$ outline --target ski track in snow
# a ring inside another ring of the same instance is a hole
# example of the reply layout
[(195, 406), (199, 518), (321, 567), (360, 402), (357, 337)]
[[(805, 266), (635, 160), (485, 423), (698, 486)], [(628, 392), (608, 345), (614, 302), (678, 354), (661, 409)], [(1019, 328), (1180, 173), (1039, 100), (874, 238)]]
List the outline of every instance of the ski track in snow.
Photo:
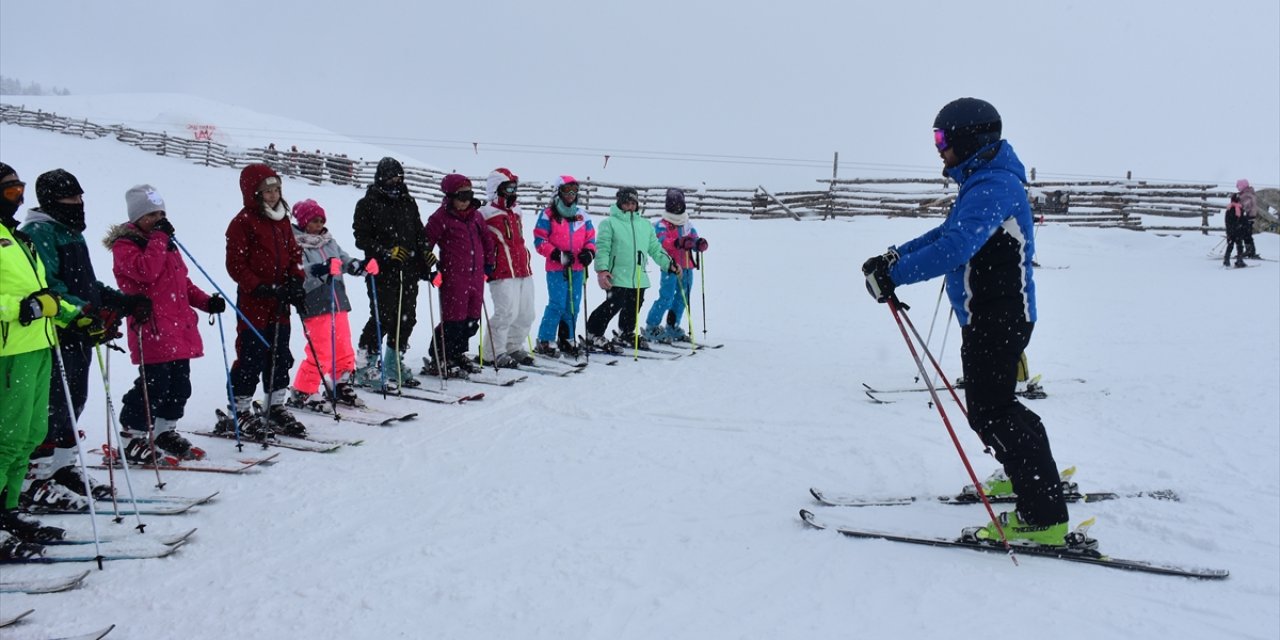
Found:
[[(451, 407), (364, 394), (372, 404), (420, 414), (418, 420), (382, 428), (303, 417), (317, 432), (366, 441), (330, 454), (283, 451), (276, 465), (239, 476), (166, 473), (167, 493), (193, 496), (219, 489), (218, 499), (178, 518), (143, 518), (154, 533), (200, 527), (192, 542), (168, 559), (111, 563), (72, 592), (37, 596), (4, 595), (3, 612), (37, 609), (29, 619), (4, 633), (14, 640), (48, 637), (116, 623), (115, 638), (613, 638), (970, 637), (1031, 628), (1040, 638), (1274, 638), (1280, 635), (1280, 434), (1280, 266), (1225, 272), (1203, 258), (1220, 238), (1189, 232), (1174, 236), (1054, 226), (1039, 230), (1040, 259), (1072, 268), (1036, 272), (1040, 317), (1029, 351), (1032, 372), (1089, 382), (1047, 386), (1051, 397), (1028, 404), (1045, 418), (1060, 466), (1078, 465), (1081, 487), (1112, 491), (1177, 490), (1181, 503), (1136, 499), (1072, 506), (1072, 522), (1098, 517), (1092, 533), (1115, 556), (1227, 568), (1233, 577), (1218, 584), (1129, 574), (1038, 559), (927, 549), (806, 530), (796, 516), (811, 487), (879, 495), (948, 493), (970, 482), (944, 428), (924, 395), (881, 406), (867, 402), (860, 386), (906, 387), (917, 374), (887, 309), (867, 298), (857, 269), (863, 259), (932, 227), (935, 221), (868, 217), (839, 222), (697, 221), (711, 245), (705, 270), (708, 336), (728, 346), (669, 362), (623, 361), (564, 378), (537, 375), (511, 388), (485, 387), (486, 400)], [(222, 230), (240, 206), (236, 170), (206, 168), (151, 155), (108, 140), (87, 141), (2, 124), (5, 158), (30, 185), (42, 171), (61, 165), (77, 175), (86, 191), (90, 248), (99, 277), (111, 283), (110, 258), (98, 240), (108, 224), (125, 219), (121, 196), (131, 185), (148, 181), (163, 193), (181, 240), (224, 287)], [(982, 508), (921, 504), (893, 508), (820, 509), (827, 520), (907, 533), (948, 536), (986, 519)], [(196, 390), (183, 425), (208, 426), (225, 387), (217, 328), (201, 323), (206, 355), (192, 364)], [(350, 215), (360, 190), (286, 180), (285, 199), (315, 198), (330, 212), (331, 230), (351, 252)], [(930, 326), (938, 282), (900, 288), (922, 333)], [(979, 476), (995, 468), (949, 398), (943, 402)], [(105, 438), (102, 384), (95, 376), (82, 426), (94, 447)], [(959, 372), (959, 331), (946, 329), (943, 309), (932, 341), (951, 377)], [(137, 371), (116, 354), (111, 379), (117, 405)], [(6, 579), (73, 572), (64, 567), (0, 567)], [(428, 316), (421, 307), (410, 360), (426, 354)], [(362, 287), (349, 286), (354, 332), (366, 318)], [(154, 493), (155, 474), (139, 470), (130, 476), (140, 494)], [(200, 440), (218, 460), (235, 455), (233, 442)], [(1260, 253), (1280, 256), (1277, 236), (1259, 235)], [(84, 517), (48, 517), (48, 521), (88, 532)], [(123, 533), (135, 523), (99, 519), (103, 532)], [(699, 333), (703, 324), (700, 277), (692, 304)], [(545, 283), (535, 266), (540, 318)], [(192, 281), (211, 289), (193, 265)], [(420, 198), (425, 215), (438, 203)]]

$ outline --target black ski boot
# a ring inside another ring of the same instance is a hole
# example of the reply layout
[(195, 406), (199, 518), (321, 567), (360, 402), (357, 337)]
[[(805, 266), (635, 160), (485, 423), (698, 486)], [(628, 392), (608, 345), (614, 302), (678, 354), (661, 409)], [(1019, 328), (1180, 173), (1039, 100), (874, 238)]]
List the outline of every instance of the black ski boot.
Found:
[(266, 416), (266, 420), (275, 432), (287, 436), (301, 438), (307, 438), (306, 427), (300, 422), (282, 405), (273, 405), (268, 410)]
[(2, 509), (0, 513), (0, 531), (5, 531), (24, 542), (40, 544), (61, 540), (65, 537), (65, 531), (58, 527), (41, 525), (38, 521), (23, 516), (14, 510)]

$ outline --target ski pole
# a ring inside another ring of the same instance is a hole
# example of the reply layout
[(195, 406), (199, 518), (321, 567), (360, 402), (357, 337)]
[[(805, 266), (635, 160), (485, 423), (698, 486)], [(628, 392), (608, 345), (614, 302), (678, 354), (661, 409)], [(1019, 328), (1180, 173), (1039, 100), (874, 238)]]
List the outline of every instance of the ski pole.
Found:
[(155, 447), (154, 427), (150, 404), (146, 372), (145, 354), (142, 348), (142, 327), (140, 323), (138, 327), (139, 351), (139, 362), (145, 421), (146, 423), (148, 444), (157, 483), (156, 488), (162, 491), (165, 485), (161, 480), (159, 469), (160, 464), (157, 458)]
[[(590, 350), (578, 340), (576, 333), (577, 313), (571, 315), (572, 322), (571, 327), (571, 338), (575, 347), (579, 347), (585, 361), (589, 363), (590, 359)], [(587, 308), (587, 267), (584, 266), (582, 270), (581, 286), (582, 290), (582, 299), (581, 308)], [(574, 273), (570, 267), (570, 282), (571, 288), (576, 293), (577, 286), (573, 284)], [(585, 332), (586, 318), (584, 314), (584, 334)]]
[[(482, 309), (484, 313), (485, 325), (490, 333), (490, 338), (492, 338), (491, 331), (491, 322), (487, 307), (487, 303), (482, 296)], [(480, 363), (483, 368), (484, 338), (484, 333), (481, 334), (480, 355)], [(497, 345), (491, 345), (494, 350), (495, 356), (493, 359), (493, 366), (496, 374), (499, 370), (497, 362)]]
[[(111, 449), (111, 434), (116, 428), (110, 383), (110, 376), (109, 351), (104, 355), (100, 345), (95, 345), (95, 352), (103, 379), (106, 411), (107, 417), (107, 449)], [(131, 481), (128, 462), (125, 458), (122, 447), (119, 452), (119, 457), (122, 463), (125, 484), (135, 511), (136, 527), (140, 533), (144, 533), (145, 527), (141, 520), (136, 498)], [(124, 520), (119, 511), (118, 501), (114, 489), (114, 464), (107, 464), (109, 478), (113, 488), (112, 495), (112, 503), (114, 514), (113, 522), (120, 523)], [(139, 351), (143, 347), (139, 344)]]
[[(433, 336), (432, 343), (433, 355), (435, 358), (436, 366), (440, 379), (440, 386), (443, 391), (446, 387), (446, 382), (448, 366), (443, 360), (442, 356), (444, 336), (445, 332), (443, 322), (443, 318), (437, 333), (434, 309), (434, 301), (433, 296), (428, 294), (428, 302), (429, 316), (432, 327)], [(435, 288), (434, 280), (428, 272), (429, 279), (428, 284), (429, 287)], [(443, 302), (441, 299), (441, 306)]]
[(72, 426), (72, 436), (76, 444), (76, 451), (83, 485), (87, 493), (91, 525), (94, 539), (95, 558), (99, 571), (104, 569), (104, 557), (101, 550), (101, 542), (96, 519), (97, 514), (95, 501), (93, 497), (82, 445), (79, 434), (78, 419), (75, 414), (74, 404), (66, 373), (65, 362), (61, 352), (61, 346), (54, 346), (53, 350), (59, 371), (58, 373), (65, 399), (68, 417)]
[[(640, 336), (638, 328), (640, 303), (639, 288), (639, 279), (643, 253), (637, 251), (636, 265), (633, 270), (633, 284), (632, 295), (634, 299), (633, 322), (636, 326), (633, 329), (633, 360), (638, 360), (639, 344), (639, 340)], [(634, 225), (632, 229), (634, 239)]]
[[(270, 351), (268, 381), (264, 384), (267, 400), (267, 418), (270, 419), (271, 397), (274, 390), (269, 388), (275, 384), (279, 338), (281, 324), (279, 317), (280, 313), (287, 313), (287, 307), (285, 301), (277, 299), (273, 329), (273, 337), (268, 346)], [(261, 447), (267, 450), (269, 437), (265, 435), (261, 438)]]
[[(319, 375), (322, 387), (333, 411), (333, 419), (337, 421), (341, 420), (336, 401), (336, 380), (334, 386), (331, 390), (323, 369), (318, 357), (318, 353), (315, 348), (313, 340), (305, 321), (300, 317), (302, 327), (308, 350), (310, 351), (308, 361), (313, 364)], [(299, 311), (301, 317), (301, 307)], [(307, 366), (304, 362), (303, 366)]]
[(703, 317), (702, 326), (703, 324), (704, 343), (707, 332), (706, 305), (705, 282), (705, 255), (702, 251), (697, 251), (698, 257), (697, 263), (700, 280), (700, 288), (701, 302)]
[(917, 343), (921, 343), (923, 352), (930, 362), (943, 384), (947, 389), (961, 412), (967, 420), (968, 419), (967, 408), (963, 401), (959, 398), (957, 390), (944, 373), (940, 365), (929, 348), (921, 342), (920, 334), (904, 310), (902, 316), (908, 328), (914, 336)]
[(232, 421), (237, 451), (243, 451), (243, 446), (234, 397), (234, 393), (230, 365), (227, 356), (227, 351), (225, 341), (225, 333), (221, 314), (216, 314), (220, 338), (222, 356), (224, 363), (224, 369), (226, 376), (226, 386), (228, 405), (228, 411)]
[(404, 274), (402, 269), (399, 275), (397, 311), (394, 355), (397, 369), (396, 374), (397, 389), (403, 388), (403, 369), (401, 345), (401, 331), (403, 316), (403, 306)]
[[(689, 331), (690, 343), (697, 348), (693, 323), (692, 314), (689, 308), (688, 296), (686, 292), (685, 285), (686, 273), (682, 272), (679, 276), (675, 276), (677, 286), (680, 292), (682, 301), (687, 317)], [(687, 274), (690, 286), (692, 283), (692, 273)]]
[[(924, 343), (926, 347), (931, 344), (932, 336), (935, 327), (938, 314), (945, 290), (945, 279), (941, 284), (937, 300), (935, 303), (935, 308), (926, 339)], [(945, 353), (945, 337), (944, 339), (943, 348), (939, 350), (939, 353)], [(934, 384), (937, 385), (937, 378), (934, 378)]]
[(261, 334), (237, 305), (232, 302), (232, 298), (225, 292), (186, 248), (183, 244), (171, 235), (171, 239), (206, 278), (209, 282), (223, 297), (227, 305), (233, 309), (241, 320), (247, 325), (264, 345), (270, 346), (265, 337)]
[(330, 314), (331, 366), (330, 372), (333, 383), (333, 398), (335, 417), (337, 416), (337, 392), (338, 377), (337, 364), (337, 339), (336, 334), (337, 312), (339, 305), (336, 289), (337, 278), (341, 277), (341, 260), (337, 258), (331, 258), (330, 265), (330, 301), (331, 305)]
[[(383, 335), (381, 324), (381, 310), (378, 302), (376, 277), (378, 270), (376, 260), (371, 258), (366, 265), (366, 270), (369, 274), (368, 287), (371, 294), (373, 305), (373, 314), (377, 337), (378, 369), (381, 375), (381, 391), (385, 400), (387, 393), (387, 384), (385, 367), (382, 362)], [(368, 270), (368, 264), (373, 264), (375, 268), (371, 271)]]
[[(962, 447), (940, 400), (936, 389), (929, 380), (929, 376), (904, 325), (905, 306), (901, 307), (895, 296), (890, 296), (887, 302), (896, 323), (921, 376), (925, 382), (935, 406), (964, 466), (976, 489), (981, 500), (997, 530), (1011, 560), (1017, 565), (1017, 558), (1013, 549), (1009, 542), (984, 490), (973, 469)], [(913, 327), (912, 332), (919, 338)]]

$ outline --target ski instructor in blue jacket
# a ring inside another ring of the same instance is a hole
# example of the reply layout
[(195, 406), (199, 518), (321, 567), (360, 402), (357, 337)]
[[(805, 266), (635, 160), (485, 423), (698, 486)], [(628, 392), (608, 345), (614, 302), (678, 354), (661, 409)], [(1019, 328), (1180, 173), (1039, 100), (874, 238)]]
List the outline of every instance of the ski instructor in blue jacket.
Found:
[[(1027, 346), (1037, 318), (1032, 263), (1034, 254), (1033, 219), (1025, 188), (1025, 169), (1009, 142), (1001, 138), (1002, 122), (998, 112), (988, 101), (962, 97), (944, 106), (934, 121), (934, 142), (944, 164), (944, 175), (959, 184), (959, 194), (943, 224), (863, 264), (868, 290), (881, 304), (894, 297), (894, 288), (944, 275), (947, 293), (963, 331), (961, 352), (969, 424), (1002, 465), (1008, 481), (984, 483), (989, 493), (1017, 493), (1016, 510), (998, 516), (1005, 534), (1013, 543), (1061, 546), (1067, 544), (1068, 513), (1046, 430), (1039, 416), (1021, 404), (1015, 396), (1017, 361)], [(985, 526), (966, 529), (963, 537), (1000, 541), (993, 522)]]

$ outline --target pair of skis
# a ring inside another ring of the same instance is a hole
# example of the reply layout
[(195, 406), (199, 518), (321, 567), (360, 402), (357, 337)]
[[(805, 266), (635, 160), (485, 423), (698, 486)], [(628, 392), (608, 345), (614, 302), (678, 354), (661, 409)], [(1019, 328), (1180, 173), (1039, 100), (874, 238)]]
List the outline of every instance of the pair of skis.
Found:
[[(1228, 570), (1182, 566), (1111, 557), (1091, 547), (1069, 545), (1061, 547), (1019, 544), (1010, 545), (1016, 554), (1056, 559), (1145, 573), (1201, 579), (1226, 579), (1229, 575)], [(992, 553), (1006, 553), (1010, 552), (998, 541), (982, 541), (959, 538), (945, 538), (910, 535), (828, 523), (807, 509), (801, 509), (799, 514), (803, 524), (816, 529), (829, 529), (851, 538), (874, 539), (925, 546), (967, 549)], [(838, 507), (898, 506), (935, 500), (940, 503), (957, 505), (981, 503), (976, 493), (965, 492), (951, 496), (927, 497), (910, 496), (888, 497), (873, 497), (830, 493), (812, 487), (809, 492), (821, 505)], [(1090, 502), (1136, 497), (1178, 501), (1180, 496), (1170, 490), (1145, 491), (1125, 494), (1112, 492), (1081, 493), (1074, 488), (1074, 483), (1064, 483), (1064, 498), (1071, 502)], [(992, 503), (1011, 502), (1016, 500), (1016, 496), (988, 497)], [(1092, 517), (1076, 530), (1085, 539), (1084, 532), (1093, 522)]]
[[(100, 640), (110, 633), (114, 629), (115, 625), (110, 626), (88, 633), (71, 636), (64, 636), (53, 640)], [(0, 628), (8, 627), (17, 623), (34, 613), (35, 609), (29, 609), (12, 615), (0, 615)], [(81, 581), (88, 573), (87, 571), (79, 577)]]

